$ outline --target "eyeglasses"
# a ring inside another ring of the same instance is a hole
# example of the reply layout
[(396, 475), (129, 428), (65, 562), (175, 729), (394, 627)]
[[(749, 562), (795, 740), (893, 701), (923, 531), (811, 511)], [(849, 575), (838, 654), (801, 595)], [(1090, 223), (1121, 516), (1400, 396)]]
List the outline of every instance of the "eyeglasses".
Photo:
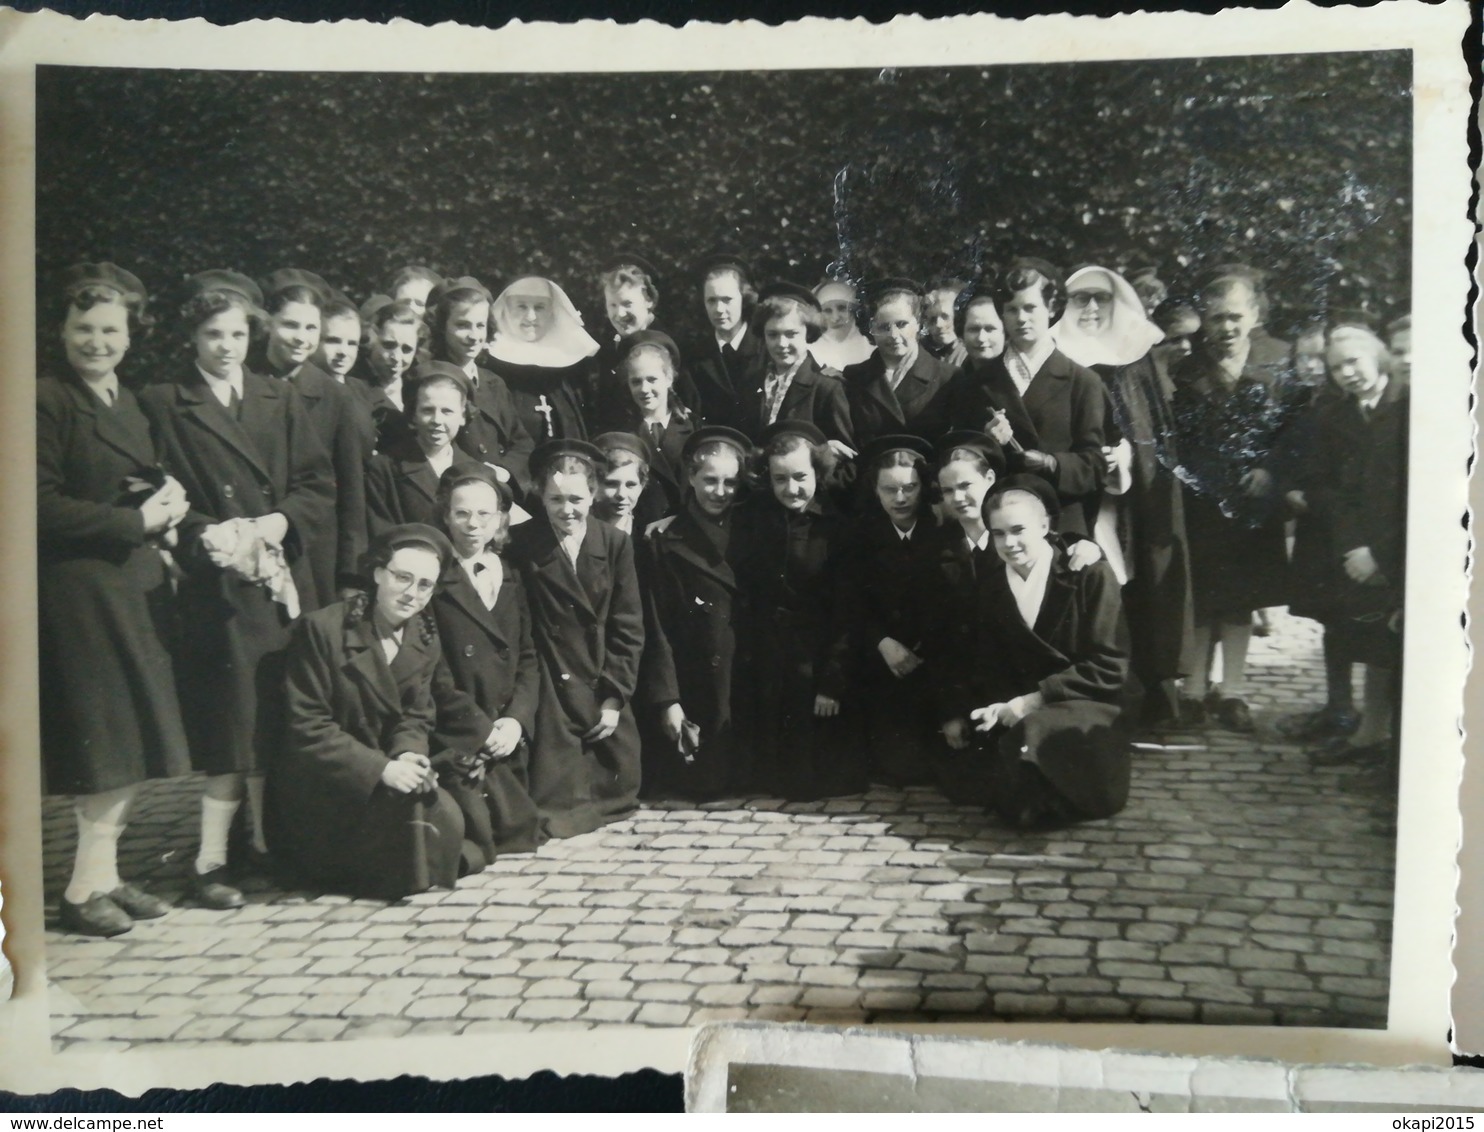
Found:
[(1096, 291), (1081, 291), (1071, 292), (1068, 296), (1069, 303), (1073, 306), (1084, 307), (1094, 300), (1101, 306), (1106, 306), (1112, 303), (1114, 297), (1111, 291), (1098, 290)]
[(436, 579), (420, 578), (410, 572), (398, 570), (392, 570), (388, 568), (386, 572), (396, 587), (401, 590), (407, 590), (415, 587), (415, 592), (419, 595), (432, 594), (436, 584)]

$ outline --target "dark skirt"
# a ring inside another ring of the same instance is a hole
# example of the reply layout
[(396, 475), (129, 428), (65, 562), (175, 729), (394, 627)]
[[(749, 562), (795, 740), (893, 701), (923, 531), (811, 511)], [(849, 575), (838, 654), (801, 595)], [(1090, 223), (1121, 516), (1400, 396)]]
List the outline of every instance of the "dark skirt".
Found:
[(576, 836), (629, 816), (636, 810), (640, 783), (640, 740), (630, 704), (621, 708), (619, 724), (613, 735), (593, 744), (582, 737), (597, 723), (597, 713), (579, 718), (569, 710), (555, 687), (566, 674), (552, 671), (547, 656), (542, 656), (542, 694), (538, 707), (529, 775), (530, 796), (540, 811), (542, 836), (552, 838)]
[(41, 562), (38, 576), (42, 745), (46, 790), (50, 793), (93, 794), (124, 788), (145, 780), (189, 773), (190, 759), (167, 643), (173, 631), (172, 593), (160, 557), (153, 547), (138, 547), (119, 563), (91, 557)]
[(528, 746), (523, 741), (510, 756), (488, 764), (481, 781), (471, 782), (452, 774), (440, 776), (440, 783), (455, 801), (464, 816), (464, 836), (469, 871), (479, 871), (501, 855), (534, 851), (542, 842), (539, 812), (529, 793)]
[(1187, 490), (1185, 496), (1185, 518), (1189, 546), (1194, 624), (1201, 626), (1235, 618), (1261, 608), (1286, 604), (1288, 597), (1286, 547), (1282, 522), (1275, 517), (1252, 523), (1244, 517), (1227, 518), (1212, 498)]
[(893, 786), (920, 785), (934, 781), (934, 767), (947, 749), (936, 718), (936, 702), (928, 665), (920, 666), (906, 677), (895, 677), (873, 647), (864, 665), (860, 703), (864, 746), (869, 758), (871, 781)]
[(1130, 739), (1119, 706), (1083, 700), (1054, 702), (1035, 712), (1013, 728), (991, 735), (984, 748), (990, 803), (1004, 820), (1012, 822), (1028, 804), (1070, 820), (1091, 820), (1119, 813), (1127, 803), (1131, 774)]

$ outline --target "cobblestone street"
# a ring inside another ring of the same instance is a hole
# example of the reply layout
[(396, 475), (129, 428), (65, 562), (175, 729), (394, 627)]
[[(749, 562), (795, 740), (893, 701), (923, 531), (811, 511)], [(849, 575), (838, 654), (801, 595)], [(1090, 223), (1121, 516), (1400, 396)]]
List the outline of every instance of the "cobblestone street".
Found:
[[(756, 798), (704, 807), (653, 807), (618, 825), (499, 862), (484, 874), (394, 905), (260, 887), (233, 913), (182, 908), (109, 941), (47, 932), (55, 1039), (59, 1048), (113, 1049), (136, 1043), (330, 1039), (518, 1030), (551, 1023), (681, 1025), (739, 1017), (828, 1022), (1048, 1018), (1379, 1027), (1386, 1023), (1395, 828), (1394, 786), (1355, 768), (1312, 769), (1300, 746), (1274, 738), (1273, 719), (1322, 702), (1317, 626), (1274, 612), (1274, 636), (1253, 641), (1255, 738), (1212, 729), (1151, 735), (1136, 755), (1132, 801), (1122, 815), (1047, 835), (1009, 834), (980, 812), (949, 805), (931, 790), (885, 790), (811, 805)], [(174, 899), (183, 859), (194, 853), (200, 782), (188, 778), (149, 786), (122, 847), (125, 874)], [(75, 828), (68, 799), (48, 798), (44, 809), (49, 915), (67, 879)]]

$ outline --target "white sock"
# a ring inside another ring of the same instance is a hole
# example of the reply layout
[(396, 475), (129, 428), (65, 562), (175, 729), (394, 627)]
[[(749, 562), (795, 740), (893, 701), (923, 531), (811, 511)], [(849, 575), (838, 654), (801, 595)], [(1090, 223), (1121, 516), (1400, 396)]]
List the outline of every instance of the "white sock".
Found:
[(240, 803), (236, 800), (225, 801), (203, 796), (202, 801), (201, 841), (195, 864), (197, 872), (202, 874), (225, 865), (228, 859), (228, 838), (233, 819)]
[(117, 870), (117, 846), (124, 826), (89, 820), (79, 810), (77, 814), (78, 843), (72, 875), (64, 894), (65, 900), (75, 904), (83, 903), (93, 895), (110, 893), (119, 887), (121, 882)]
[(265, 777), (260, 775), (253, 775), (245, 778), (246, 793), (249, 806), (251, 822), (251, 844), (253, 849), (260, 853), (266, 853), (268, 849), (265, 838), (263, 817), (264, 809), (264, 791)]

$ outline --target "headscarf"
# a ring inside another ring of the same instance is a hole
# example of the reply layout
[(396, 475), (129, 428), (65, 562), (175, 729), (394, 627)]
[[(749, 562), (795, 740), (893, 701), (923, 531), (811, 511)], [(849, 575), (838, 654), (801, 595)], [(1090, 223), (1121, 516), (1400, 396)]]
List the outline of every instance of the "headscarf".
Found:
[[(598, 353), (599, 345), (584, 329), (580, 315), (562, 288), (550, 280), (533, 276), (518, 279), (505, 288), (494, 302), (496, 334), (486, 351), (492, 358), (514, 365), (524, 365), (548, 368), (566, 368)], [(527, 342), (520, 336), (510, 299), (516, 295), (551, 299), (553, 321), (546, 334), (538, 342)]]
[(1112, 308), (1107, 326), (1098, 334), (1089, 334), (1081, 330), (1071, 303), (1051, 331), (1058, 348), (1076, 363), (1090, 367), (1100, 365), (1124, 366), (1137, 361), (1165, 337), (1163, 332), (1148, 319), (1142, 302), (1130, 284), (1118, 273), (1096, 264), (1077, 269), (1065, 282), (1069, 294), (1077, 281), (1090, 274), (1100, 273), (1109, 281), (1113, 297)]
[[(875, 351), (875, 344), (859, 331), (858, 327), (852, 323), (848, 328), (846, 337), (839, 341), (830, 338), (828, 330), (807, 348), (818, 364), (838, 370), (866, 361)], [(853, 303), (859, 301), (854, 285), (836, 280), (827, 280), (814, 288), (814, 295), (822, 304), (828, 295), (831, 301), (843, 299)]]

